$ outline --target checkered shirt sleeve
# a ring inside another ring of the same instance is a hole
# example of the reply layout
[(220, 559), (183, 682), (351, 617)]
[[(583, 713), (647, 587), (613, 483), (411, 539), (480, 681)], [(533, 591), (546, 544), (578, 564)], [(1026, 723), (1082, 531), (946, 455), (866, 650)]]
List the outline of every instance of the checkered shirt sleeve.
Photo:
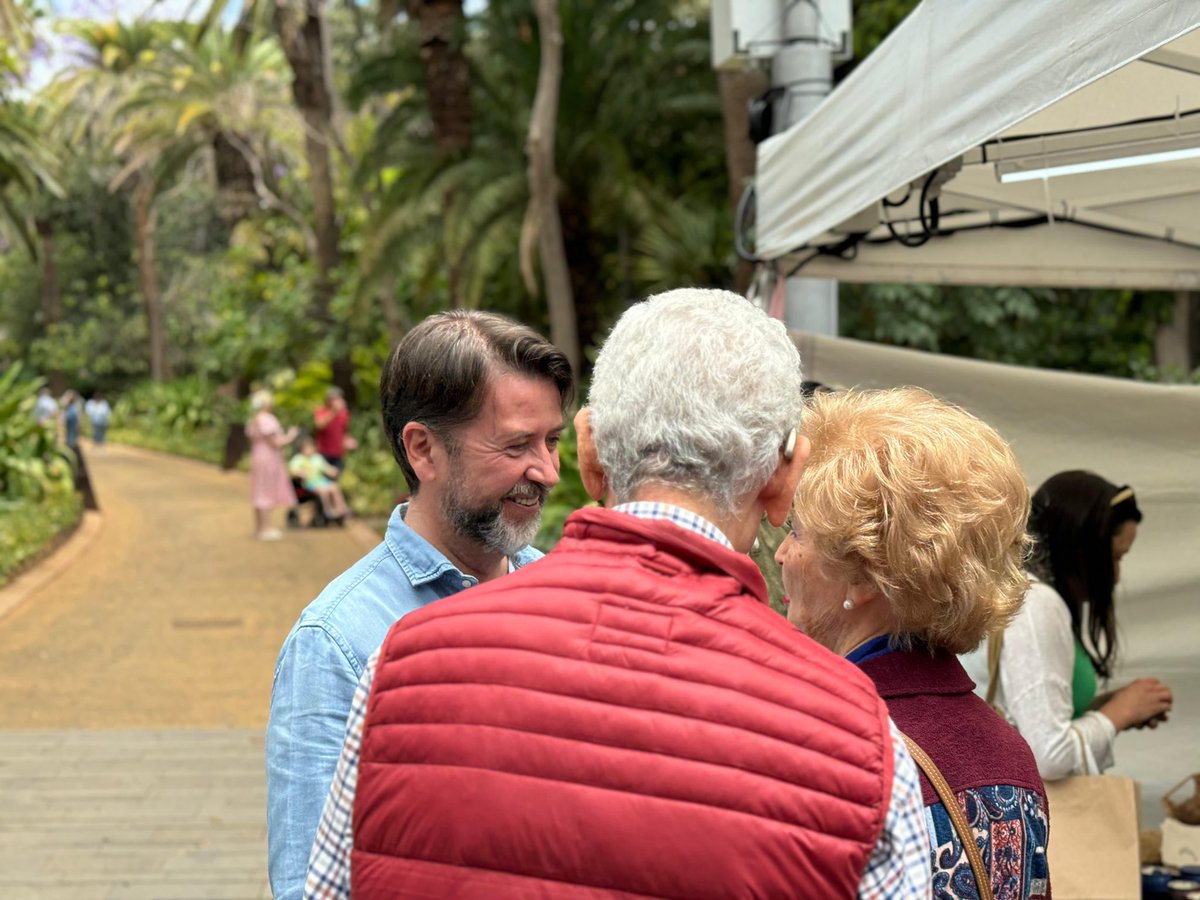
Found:
[(924, 804), (917, 768), (904, 743), (902, 734), (889, 717), (890, 732), (894, 759), (894, 774), (891, 798), (882, 834), (869, 859), (860, 883), (857, 897), (861, 900), (904, 900), (931, 897), (931, 849), (924, 813)]
[(349, 900), (351, 884), (350, 877), (351, 854), (353, 847), (352, 816), (357, 783), (359, 758), (368, 700), (379, 656), (378, 649), (368, 660), (355, 692), (347, 724), (344, 744), (324, 807), (310, 855), (304, 890), (304, 900)]

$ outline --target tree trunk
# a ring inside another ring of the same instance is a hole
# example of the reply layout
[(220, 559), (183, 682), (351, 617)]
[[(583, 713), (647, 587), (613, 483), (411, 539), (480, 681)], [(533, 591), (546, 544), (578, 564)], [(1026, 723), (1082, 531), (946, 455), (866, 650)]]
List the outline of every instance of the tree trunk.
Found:
[(155, 381), (164, 381), (172, 378), (168, 360), (165, 321), (158, 285), (155, 252), (155, 229), (156, 217), (154, 187), (149, 175), (143, 172), (139, 177), (134, 193), (136, 241), (140, 282), (145, 308), (149, 343), (151, 379)]
[(550, 339), (567, 357), (576, 373), (580, 370), (581, 353), (573, 298), (558, 206), (555, 161), (555, 139), (562, 64), (562, 43), (557, 0), (533, 0), (539, 26), (540, 46), (539, 74), (527, 140), (528, 170), (530, 201), (522, 231), (521, 262), (527, 285), (536, 293), (536, 279), (533, 275), (532, 243), (536, 239), (546, 293), (551, 330)]
[[(294, 100), (302, 113), (305, 125), (305, 147), (313, 205), (318, 270), (313, 299), (313, 316), (323, 328), (331, 332), (338, 327), (330, 312), (336, 288), (333, 279), (333, 272), (340, 259), (340, 230), (337, 222), (333, 188), (333, 168), (331, 146), (334, 136), (334, 105), (329, 63), (323, 0), (302, 0), (301, 4), (286, 0), (275, 0), (275, 22), (277, 33), (293, 74), (292, 87)], [(353, 404), (356, 395), (352, 377), (353, 368), (348, 356), (332, 361), (335, 384), (343, 390), (348, 403)]]
[[(235, 470), (248, 448), (248, 440), (246, 436), (244, 422), (229, 422), (228, 426), (221, 468), (224, 472)], [(241, 400), (249, 395), (250, 383), (243, 374), (231, 381), (218, 387), (218, 396), (223, 396)]]
[[(57, 273), (56, 247), (52, 222), (46, 218), (38, 218), (35, 222), (40, 244), (39, 249), (41, 269), (40, 293), (42, 306), (43, 326), (47, 337), (51, 334), (54, 328), (61, 320), (61, 304)], [(47, 374), (48, 384), (55, 396), (62, 395), (67, 386), (64, 374), (60, 369), (50, 369)]]
[[(217, 191), (218, 210), (223, 220), (231, 229), (259, 208), (253, 168), (236, 144), (222, 132), (217, 132), (212, 140)], [(239, 135), (233, 136), (247, 146), (247, 141)]]
[[(470, 71), (463, 49), (463, 0), (408, 0), (407, 7), (410, 16), (418, 24), (420, 56), (427, 88), (429, 106), (437, 152), (442, 158), (466, 153), (472, 143), (473, 112), (470, 93)], [(457, 309), (463, 306), (461, 279), (461, 260), (446, 256), (450, 308)], [(443, 223), (449, 223), (456, 198), (455, 190), (447, 189), (442, 196)]]
[(1156, 365), (1163, 370), (1178, 370), (1185, 376), (1200, 365), (1200, 292), (1178, 291), (1176, 295), (1172, 321), (1159, 327), (1155, 339), (1155, 349)]
[(340, 231), (337, 223), (333, 187), (332, 156), (324, 127), (325, 122), (317, 110), (304, 110), (306, 126), (306, 153), (309, 169), (309, 177), (313, 200), (315, 232), (317, 241), (318, 283), (317, 310), (322, 321), (331, 322), (330, 310), (334, 289), (332, 272), (340, 260)]
[[(738, 71), (718, 71), (718, 82), (722, 106), (728, 187), (731, 215), (735, 215), (745, 183), (754, 176), (756, 169), (756, 149), (748, 135), (748, 101), (768, 88), (769, 80), (765, 72), (751, 69)], [(753, 264), (738, 258), (733, 290), (744, 294), (749, 287), (753, 274)]]
[(418, 23), (420, 56), (426, 81), (436, 146), (440, 155), (462, 153), (469, 149), (472, 137), (473, 115), (470, 92), (470, 72), (462, 46), (463, 24), (463, 0), (408, 0), (409, 15)]
[[(584, 378), (590, 376), (590, 362), (583, 351), (596, 343), (597, 339), (611, 324), (613, 314), (624, 310), (628, 304), (623, 298), (618, 298), (616, 303), (600, 277), (608, 247), (599, 245), (595, 236), (590, 209), (584, 200), (578, 196), (563, 195), (560, 199), (559, 210), (575, 312), (577, 340), (581, 353), (580, 367), (577, 377)], [(630, 300), (634, 299), (631, 271)]]

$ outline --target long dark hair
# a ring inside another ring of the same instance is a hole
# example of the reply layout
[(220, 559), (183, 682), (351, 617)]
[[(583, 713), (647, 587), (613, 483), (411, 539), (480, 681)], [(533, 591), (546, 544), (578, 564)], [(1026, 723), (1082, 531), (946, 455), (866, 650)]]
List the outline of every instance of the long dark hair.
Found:
[[(1110, 676), (1115, 662), (1117, 638), (1113, 593), (1115, 580), (1112, 540), (1118, 528), (1126, 521), (1140, 522), (1142, 517), (1131, 488), (1117, 487), (1093, 473), (1075, 470), (1058, 473), (1045, 482), (1032, 497), (1029, 529), (1036, 541), (1031, 563), (1035, 574), (1053, 586), (1063, 598), (1070, 611), (1073, 634), (1081, 642), (1097, 673), (1106, 678)], [(1087, 633), (1085, 639), (1083, 629), (1085, 605), (1087, 609)]]

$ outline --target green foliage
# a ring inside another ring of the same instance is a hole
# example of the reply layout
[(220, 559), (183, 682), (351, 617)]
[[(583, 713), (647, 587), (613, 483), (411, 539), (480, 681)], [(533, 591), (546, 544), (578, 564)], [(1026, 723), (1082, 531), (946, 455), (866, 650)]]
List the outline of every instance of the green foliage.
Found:
[(0, 501), (37, 501), (45, 498), (55, 490), (72, 490), (71, 458), (57, 446), (54, 427), (40, 425), (34, 419), (33, 410), (40, 381), (25, 379), (21, 363), (13, 363), (0, 376)]
[(584, 488), (579, 471), (577, 452), (577, 437), (573, 427), (569, 426), (564, 432), (559, 444), (560, 480), (552, 490), (543, 509), (542, 524), (533, 545), (544, 551), (549, 551), (561, 537), (566, 518), (576, 510), (594, 504)]
[(388, 445), (379, 414), (358, 413), (352, 418), (351, 429), (359, 446), (346, 456), (346, 468), (340, 479), (354, 511), (361, 516), (384, 516), (389, 514), (399, 499), (408, 493), (407, 486)]
[(23, 568), (31, 563), (67, 529), (73, 527), (79, 520), (82, 510), (81, 499), (69, 485), (48, 490), (39, 500), (0, 501), (0, 585), (5, 584)]
[(853, 0), (854, 58), (844, 71), (837, 73), (844, 77), (848, 70), (866, 58), (918, 4), (921, 0)]
[(769, 598), (772, 608), (786, 617), (787, 609), (783, 601), (786, 593), (782, 579), (782, 569), (775, 559), (775, 554), (787, 535), (790, 526), (776, 528), (770, 524), (765, 515), (760, 523), (756, 540), (749, 554), (762, 573), (767, 586)]
[[(38, 93), (37, 102), (0, 109), (0, 189), (20, 215), (51, 226), (61, 296), (59, 324), (48, 326), (39, 261), (25, 253), (0, 254), (0, 364), (19, 359), (38, 371), (61, 370), (77, 388), (119, 396), (112, 438), (218, 462), (229, 425), (241, 426), (245, 403), (216, 395), (217, 383), (273, 387), (280, 419), (307, 427), (332, 375), (327, 360), (351, 358), (357, 397), (351, 429), (360, 447), (349, 455), (345, 483), (358, 512), (386, 513), (404, 488), (378, 420), (377, 380), (394, 334), (452, 305), (493, 309), (547, 331), (545, 298), (528, 294), (517, 269), (517, 245), (527, 200), (525, 140), (540, 58), (537, 25), (529, 0), (477, 5), (460, 35), (471, 67), (473, 144), (465, 153), (438, 155), (415, 23), (351, 4), (328, 9), (339, 107), (333, 157), (341, 262), (335, 270), (330, 322), (316, 322), (311, 313), (317, 283), (312, 199), (287, 62), (264, 30), (201, 31), (188, 23), (69, 23), (81, 64)], [(556, 145), (559, 205), (585, 355), (633, 297), (685, 284), (727, 285), (733, 262), (719, 96), (708, 58), (708, 3), (674, 0), (580, 0), (561, 6), (564, 61)], [(1152, 338), (1170, 303), (1158, 294), (894, 285), (842, 286), (842, 327), (849, 336), (988, 359), (1155, 379), (1199, 377), (1154, 368)], [(138, 385), (148, 372), (147, 338), (128, 191), (118, 185), (142, 168), (153, 172), (158, 193), (155, 247), (172, 364), (181, 381), (157, 387)], [(916, 6), (917, 0), (855, 0), (855, 52), (860, 61)], [(549, 502), (540, 543), (552, 544), (567, 513), (585, 503), (569, 435), (562, 448), (563, 475)], [(61, 162), (48, 150), (70, 148)]]
[(686, 200), (665, 198), (658, 203), (656, 212), (643, 228), (635, 244), (637, 259), (633, 269), (634, 279), (640, 290), (652, 294), (685, 285), (721, 284), (727, 280), (735, 262), (732, 250), (732, 220), (725, 208), (699, 205)]
[(23, 104), (4, 97), (0, 93), (0, 216), (10, 230), (23, 241), (31, 256), (37, 255), (29, 214), (31, 200), (45, 193), (56, 196), (62, 195), (57, 172), (59, 164), (51, 145), (43, 131), (43, 117)]
[(200, 378), (190, 377), (167, 382), (143, 382), (120, 397), (114, 407), (110, 440), (190, 457), (215, 464), (220, 463), (228, 424), (241, 420), (241, 406), (231, 398), (220, 396), (212, 384)]
[[(323, 404), (326, 392), (332, 383), (332, 374), (330, 364), (323, 360), (313, 360), (302, 365), (297, 371), (285, 370), (274, 372), (263, 382), (263, 386), (272, 391), (275, 414), (283, 420), (298, 424), (310, 419), (314, 410)], [(307, 426), (302, 425), (304, 430), (312, 432), (310, 421)]]
[(1177, 366), (1161, 367), (1136, 360), (1132, 363), (1133, 377), (1139, 380), (1157, 382), (1169, 384), (1181, 384), (1200, 385), (1200, 366), (1189, 371)]
[(199, 378), (189, 377), (166, 382), (144, 382), (120, 398), (114, 411), (114, 417), (128, 423), (151, 421), (163, 428), (178, 432), (193, 432), (207, 428), (222, 427), (230, 421), (237, 408), (232, 402), (218, 396), (214, 386)]
[[(596, 339), (634, 294), (677, 276), (699, 284), (724, 284), (730, 279), (732, 238), (725, 213), (725, 179), (719, 99), (708, 55), (708, 22), (664, 0), (589, 1), (562, 5), (563, 65), (556, 160), (565, 243), (584, 344)], [(372, 283), (397, 270), (396, 260), (405, 259), (414, 277), (413, 318), (439, 305), (481, 306), (511, 313), (543, 330), (547, 325), (544, 300), (528, 297), (516, 271), (516, 247), (528, 199), (524, 146), (540, 56), (535, 18), (528, 2), (489, 4), (468, 29), (473, 95), (473, 146), (466, 155), (439, 157), (431, 146), (428, 102), (417, 62), (411, 22), (364, 61), (351, 88), (351, 98), (363, 107), (378, 102), (384, 111), (359, 168), (358, 183), (380, 199), (364, 230), (361, 262)], [(687, 206), (671, 202), (686, 195)]]
[[(115, 405), (110, 440), (184, 456), (215, 464), (221, 463), (229, 426), (239, 427), (250, 416), (246, 403), (221, 394), (210, 382), (193, 376), (160, 383), (146, 381), (137, 385), (120, 398)], [(353, 411), (350, 432), (360, 446), (347, 455), (342, 481), (355, 513), (365, 516), (387, 515), (406, 489), (402, 476), (392, 457), (377, 414), (373, 408)], [(313, 411), (322, 403), (330, 382), (330, 367), (326, 361), (309, 361), (296, 370), (279, 370), (268, 374), (255, 385), (273, 391), (275, 413), (285, 427), (294, 424), (311, 433)]]
[(57, 369), (71, 374), (72, 386), (85, 390), (113, 390), (146, 371), (145, 331), (132, 256), (131, 230), (125, 196), (110, 194), (96, 179), (104, 170), (101, 162), (82, 151), (73, 159), (64, 176), (67, 193), (62, 199), (42, 196), (35, 204), (35, 217), (51, 227), (54, 237), (53, 259), (60, 296), (60, 320), (54, 328), (47, 326), (41, 293), (41, 262), (19, 252), (0, 257), (0, 358), (23, 358), (31, 368), (45, 372)]
[(959, 287), (899, 284), (841, 285), (840, 330), (845, 336), (931, 351), (1000, 362), (1127, 377), (1145, 376), (1153, 371), (1154, 337), (1157, 326), (1169, 320), (1173, 299), (1166, 294), (1125, 291), (1032, 289), (1017, 287)]
[(213, 317), (206, 341), (210, 351), (205, 366), (213, 375), (238, 376), (248, 381), (261, 380), (274, 370), (298, 367), (320, 339), (320, 332), (308, 313), (316, 264), (290, 252), (277, 261), (263, 257), (263, 246), (239, 245), (231, 248), (219, 270), (219, 278), (212, 287), (211, 301)]

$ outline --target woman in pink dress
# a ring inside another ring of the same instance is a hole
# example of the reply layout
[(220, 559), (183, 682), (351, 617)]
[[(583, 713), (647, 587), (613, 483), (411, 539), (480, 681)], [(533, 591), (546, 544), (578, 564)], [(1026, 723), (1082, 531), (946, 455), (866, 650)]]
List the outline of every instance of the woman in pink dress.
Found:
[(278, 420), (272, 413), (273, 398), (269, 391), (261, 390), (254, 393), (251, 398), (252, 415), (245, 430), (251, 445), (250, 453), (251, 499), (255, 517), (256, 536), (261, 540), (280, 540), (283, 533), (270, 525), (270, 511), (277, 507), (291, 507), (297, 503), (281, 450), (295, 439), (299, 430), (294, 426), (285, 432)]

